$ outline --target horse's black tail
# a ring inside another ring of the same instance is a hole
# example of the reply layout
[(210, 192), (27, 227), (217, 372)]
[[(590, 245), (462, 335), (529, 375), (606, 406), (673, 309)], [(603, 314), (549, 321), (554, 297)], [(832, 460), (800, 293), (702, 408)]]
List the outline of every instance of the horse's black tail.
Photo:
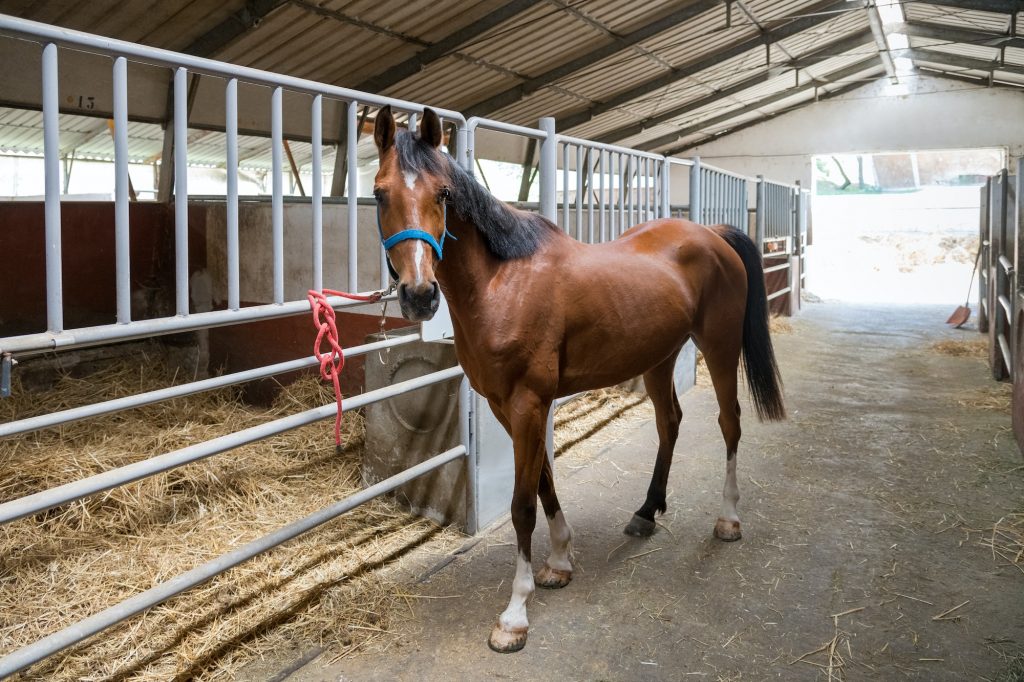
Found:
[(782, 394), (782, 383), (769, 331), (769, 312), (761, 254), (755, 242), (743, 232), (733, 227), (726, 227), (717, 229), (718, 234), (736, 251), (744, 264), (747, 275), (747, 293), (742, 341), (743, 361), (748, 385), (757, 415), (761, 421), (779, 421), (786, 417)]

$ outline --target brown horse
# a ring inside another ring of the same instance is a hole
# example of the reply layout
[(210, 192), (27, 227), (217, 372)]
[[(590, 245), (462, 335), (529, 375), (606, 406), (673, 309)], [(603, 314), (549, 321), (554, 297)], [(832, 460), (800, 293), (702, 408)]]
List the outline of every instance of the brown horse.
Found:
[[(547, 415), (556, 397), (613, 385), (641, 375), (654, 405), (660, 444), (647, 498), (624, 530), (628, 535), (647, 536), (655, 530), (655, 514), (666, 511), (666, 485), (682, 412), (673, 387), (673, 368), (680, 349), (691, 337), (705, 356), (720, 407), (719, 423), (726, 443), (726, 475), (721, 512), (713, 533), (726, 542), (741, 538), (737, 512), (736, 453), (741, 432), (736, 380), (742, 350), (752, 400), (760, 419), (778, 420), (785, 417), (779, 376), (769, 334), (764, 280), (759, 249), (745, 234), (728, 226), (706, 227), (684, 220), (662, 219), (635, 226), (611, 243), (589, 245), (573, 240), (543, 217), (514, 209), (496, 199), (440, 149), (443, 134), (437, 114), (425, 109), (417, 135), (397, 128), (389, 106), (377, 114), (375, 136), (380, 163), (374, 186), (382, 237), (398, 282), (398, 297), (404, 317), (414, 321), (429, 319), (437, 309), (440, 285), (451, 311), (457, 356), (473, 388), (485, 398), (514, 441), (515, 477), (511, 515), (517, 537), (518, 557), (510, 602), (490, 634), (489, 645), (497, 652), (517, 651), (525, 645), (528, 626), (525, 603), (536, 587), (530, 560), (538, 494), (550, 527), (552, 551), (535, 580), (543, 588), (567, 586), (572, 576), (569, 528), (560, 509), (545, 443)], [(456, 238), (442, 254), (445, 235)]]

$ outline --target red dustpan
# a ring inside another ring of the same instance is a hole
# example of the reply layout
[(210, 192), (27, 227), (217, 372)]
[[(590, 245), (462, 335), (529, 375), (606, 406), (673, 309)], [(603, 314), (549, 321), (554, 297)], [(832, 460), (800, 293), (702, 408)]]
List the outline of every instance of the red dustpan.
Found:
[(970, 293), (977, 270), (980, 257), (980, 248), (975, 261), (967, 297), (964, 305), (957, 307), (950, 317), (945, 322), (955, 328), (959, 328), (967, 322), (970, 316), (971, 312), (969, 305), (970, 297)]

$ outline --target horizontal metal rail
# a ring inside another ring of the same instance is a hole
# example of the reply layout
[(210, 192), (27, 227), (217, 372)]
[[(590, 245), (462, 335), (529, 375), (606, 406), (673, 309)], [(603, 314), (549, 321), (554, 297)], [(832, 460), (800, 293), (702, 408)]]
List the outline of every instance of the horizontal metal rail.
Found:
[(478, 117), (472, 117), (467, 120), (466, 125), (468, 130), (474, 131), (480, 128), (493, 131), (517, 135), (540, 140), (547, 139), (548, 135), (546, 131), (542, 129), (507, 123), (500, 121)]
[(575, 400), (585, 395), (586, 391), (573, 394), (559, 398), (555, 399), (554, 404), (555, 408), (560, 407), (565, 404)]
[(557, 134), (557, 142), (582, 146), (587, 148), (637, 157), (663, 161), (666, 157), (655, 153), (643, 151), (621, 146), (597, 142), (562, 134)]
[[(0, 438), (7, 437), (136, 408), (172, 399), (179, 398), (289, 372), (315, 367), (320, 363), (314, 356), (283, 362), (179, 385), (28, 418), (0, 425)], [(419, 341), (422, 336), (417, 333), (352, 347), (344, 350), (345, 358), (357, 357), (372, 352)]]
[(1009, 276), (1014, 273), (1014, 264), (1010, 261), (1006, 255), (999, 255), (999, 262), (1005, 274)]
[[(160, 473), (260, 440), (334, 416), (336, 412), (336, 402), (312, 409), (242, 430), (63, 485), (0, 504), (0, 525)], [(458, 366), (367, 392), (342, 401), (344, 409), (355, 409), (438, 383), (461, 377), (465, 372)]]
[[(0, 339), (0, 353), (25, 354), (57, 350), (67, 346), (82, 347), (216, 327), (301, 314), (310, 312), (309, 302), (303, 299), (277, 304), (270, 304), (242, 307), (236, 310), (217, 310), (180, 316), (138, 320), (128, 324), (115, 324), (66, 330), (57, 333), (47, 332), (17, 336)], [(354, 301), (339, 297), (328, 297), (328, 304), (335, 309), (367, 305), (366, 301)], [(396, 296), (392, 294), (385, 300), (396, 300)], [(362, 292), (367, 295), (373, 292)]]
[(777, 265), (766, 268), (763, 270), (763, 274), (768, 274), (772, 272), (778, 271), (791, 268), (791, 263), (787, 262), (782, 264)]
[(0, 678), (16, 673), (37, 662), (190, 589), (240, 564), (342, 515), (361, 505), (466, 455), (466, 447), (462, 445), (450, 449), (273, 532), (205, 563), (39, 640), (0, 659)]
[(776, 298), (791, 292), (791, 287), (786, 287), (767, 296), (766, 300), (770, 301)]
[[(348, 89), (305, 79), (232, 64), (104, 37), (0, 14), (0, 34), (38, 42), (50, 43), (116, 58), (125, 57), (138, 62), (175, 69), (183, 67), (194, 73), (236, 79), (246, 82), (314, 95), (319, 94), (346, 101), (356, 101), (378, 107), (387, 105), (406, 113), (422, 112), (425, 107), (415, 102)], [(434, 108), (439, 116), (465, 124), (466, 120), (460, 112), (448, 109)]]
[(1007, 321), (1012, 320), (1012, 305), (1008, 297), (1004, 294), (1000, 294), (997, 299), (1000, 305), (1004, 311), (1007, 317)]
[(997, 340), (998, 344), (1006, 370), (1005, 376), (1011, 373), (1013, 367), (1011, 350), (1005, 334), (1001, 333), (997, 335)]

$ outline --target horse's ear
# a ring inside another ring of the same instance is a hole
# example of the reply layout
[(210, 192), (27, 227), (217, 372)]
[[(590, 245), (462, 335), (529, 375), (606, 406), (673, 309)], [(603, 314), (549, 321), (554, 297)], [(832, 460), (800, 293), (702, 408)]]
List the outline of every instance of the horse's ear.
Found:
[(374, 139), (380, 153), (383, 153), (389, 149), (394, 142), (396, 133), (396, 126), (390, 105), (387, 105), (379, 110), (375, 120)]
[(423, 112), (420, 124), (419, 137), (424, 141), (436, 148), (440, 147), (443, 140), (442, 128), (440, 119), (435, 111), (430, 108), (425, 108)]

